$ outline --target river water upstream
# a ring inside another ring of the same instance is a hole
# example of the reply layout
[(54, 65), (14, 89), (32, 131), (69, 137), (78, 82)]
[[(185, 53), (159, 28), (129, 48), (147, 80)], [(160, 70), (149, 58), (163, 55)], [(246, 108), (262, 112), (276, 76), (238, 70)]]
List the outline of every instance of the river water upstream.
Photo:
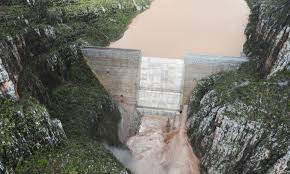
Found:
[(171, 57), (180, 58), (187, 53), (197, 53), (211, 55), (239, 56), (242, 51), (242, 47), (245, 40), (244, 31), (248, 20), (249, 10), (245, 0), (154, 0), (152, 3), (150, 8), (136, 17), (132, 22), (122, 38), (115, 42), (111, 43), (110, 47), (119, 48), (124, 48), (141, 49), (144, 56), (163, 57)]

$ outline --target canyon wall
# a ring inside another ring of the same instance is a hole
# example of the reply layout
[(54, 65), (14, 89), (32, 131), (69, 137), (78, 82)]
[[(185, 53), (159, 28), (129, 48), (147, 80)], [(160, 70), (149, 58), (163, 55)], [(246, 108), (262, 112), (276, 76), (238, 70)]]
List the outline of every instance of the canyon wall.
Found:
[(287, 174), (290, 170), (290, 139), (289, 135), (290, 129), (290, 84), (289, 61), (290, 48), (289, 45), (289, 25), (290, 1), (284, 0), (279, 1), (266, 0), (248, 1), (252, 11), (246, 31), (247, 41), (244, 46), (245, 52), (249, 58), (249, 62), (242, 64), (238, 70), (219, 73), (199, 81), (191, 96), (188, 112), (188, 135), (195, 153), (200, 157), (202, 169), (203, 173), (216, 174), (248, 173), (267, 174)]
[(251, 57), (257, 61), (257, 65), (259, 70), (265, 75), (269, 76), (273, 76), (279, 72), (288, 71), (290, 70), (290, 34), (290, 2), (286, 0), (279, 0), (275, 1), (271, 0), (260, 0), (256, 1), (252, 0), (247, 0), (248, 3), (251, 9), (250, 21), (245, 31), (246, 37), (247, 35), (247, 40), (244, 46), (244, 52)]
[[(120, 114), (116, 105), (86, 64), (78, 46), (92, 44), (103, 46), (120, 37), (130, 21), (137, 13), (147, 8), (150, 2), (145, 0), (127, 1), (86, 2), (80, 1), (14, 1), (6, 0), (0, 2), (0, 108), (0, 173), (81, 173), (85, 172), (92, 173), (123, 173), (128, 171), (101, 145), (104, 141), (110, 144), (120, 145), (118, 137), (118, 124), (120, 120)], [(102, 159), (95, 157), (102, 156)]]

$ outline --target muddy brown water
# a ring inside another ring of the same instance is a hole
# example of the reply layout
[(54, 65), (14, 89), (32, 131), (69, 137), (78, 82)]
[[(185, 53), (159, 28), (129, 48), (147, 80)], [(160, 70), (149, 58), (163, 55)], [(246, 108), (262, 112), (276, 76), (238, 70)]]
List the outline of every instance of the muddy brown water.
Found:
[[(111, 43), (110, 47), (115, 48), (120, 48), (141, 49), (144, 56), (181, 58), (188, 53), (192, 53), (212, 55), (235, 56), (239, 56), (245, 41), (244, 31), (248, 21), (249, 9), (245, 0), (154, 0), (150, 8), (136, 17), (132, 22), (122, 38), (115, 42)], [(161, 116), (149, 117), (142, 117), (139, 133), (128, 140), (127, 144), (131, 152), (115, 149), (113, 151), (117, 158), (126, 166), (137, 174), (149, 173), (156, 174), (199, 174), (199, 162), (193, 152), (190, 144), (186, 135), (186, 116), (181, 117), (179, 122), (182, 123), (174, 131), (164, 134), (163, 128), (166, 123), (167, 119)]]
[(188, 53), (195, 53), (213, 55), (239, 56), (242, 51), (242, 47), (245, 40), (244, 31), (248, 21), (249, 9), (245, 1), (246, 0), (154, 0), (149, 9), (139, 15), (134, 19), (121, 39), (115, 42), (111, 43), (110, 47), (119, 48), (124, 48), (141, 49), (144, 56), (167, 57), (172, 57), (179, 58)]

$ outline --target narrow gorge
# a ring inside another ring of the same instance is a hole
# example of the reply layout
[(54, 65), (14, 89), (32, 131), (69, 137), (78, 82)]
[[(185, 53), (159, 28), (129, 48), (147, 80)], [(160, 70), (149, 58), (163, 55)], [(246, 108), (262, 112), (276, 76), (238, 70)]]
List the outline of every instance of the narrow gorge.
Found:
[[(175, 0), (84, 0), (1, 0), (0, 6), (0, 174), (123, 174), (257, 174), (290, 174), (290, 0), (239, 0), (213, 2), (194, 0), (185, 0), (174, 5)], [(214, 18), (209, 21), (201, 22), (215, 15), (210, 10), (225, 10), (217, 17), (228, 19), (227, 11), (232, 13), (231, 20), (214, 27), (218, 20)], [(156, 31), (145, 22), (150, 13), (168, 15), (162, 26), (161, 17), (152, 15)], [(250, 12), (247, 26), (240, 26), (240, 22), (247, 18), (248, 11), (237, 12), (241, 5), (248, 5)], [(178, 14), (170, 16), (173, 6)], [(180, 28), (180, 33), (174, 33), (171, 29)], [(142, 29), (147, 29), (154, 34), (144, 33)], [(225, 7), (226, 3), (236, 4), (231, 7)], [(245, 39), (240, 30), (245, 28)], [(244, 40), (243, 53), (239, 54), (241, 48)], [(193, 13), (185, 13), (191, 9), (195, 9)], [(190, 20), (195, 18), (200, 22), (194, 22)], [(145, 24), (138, 28), (137, 23)], [(157, 36), (166, 37), (163, 41)], [(209, 16), (202, 18), (204, 12)], [(185, 25), (191, 21), (195, 24)], [(182, 24), (177, 22), (183, 18)], [(189, 6), (196, 4), (195, 8)], [(166, 34), (171, 34), (170, 39)], [(181, 34), (192, 36), (185, 37)]]

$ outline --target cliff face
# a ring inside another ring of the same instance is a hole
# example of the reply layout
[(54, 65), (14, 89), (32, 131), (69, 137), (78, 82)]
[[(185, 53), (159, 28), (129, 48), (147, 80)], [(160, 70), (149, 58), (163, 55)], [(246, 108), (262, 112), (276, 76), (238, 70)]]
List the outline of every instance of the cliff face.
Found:
[(261, 0), (257, 1), (251, 0), (247, 0), (252, 12), (250, 16), (250, 22), (247, 27), (245, 33), (247, 37), (247, 41), (244, 46), (244, 52), (249, 56), (256, 60), (258, 64), (259, 69), (264, 75), (273, 76), (278, 72), (286, 70), (290, 70), (290, 15), (290, 2), (287, 0)]
[[(81, 54), (78, 52), (78, 48), (74, 45), (54, 51), (50, 51), (55, 44), (61, 46), (61, 44), (58, 44), (56, 39), (60, 37), (53, 27), (47, 26), (49, 27), (38, 29), (31, 29), (22, 35), (18, 35), (15, 37), (9, 37), (0, 41), (0, 51), (1, 59), (0, 64), (1, 70), (0, 74), (1, 84), (1, 89), (0, 96), (3, 98), (19, 99), (19, 93), (30, 92), (43, 103), (49, 104), (48, 89), (59, 85), (64, 79), (64, 73), (68, 66), (73, 63), (76, 62), (82, 58)], [(29, 79), (24, 79), (29, 72), (31, 72)]]
[(289, 134), (290, 127), (289, 106), (289, 87), (286, 83), (276, 82), (266, 83), (257, 81), (245, 76), (239, 80), (241, 72), (229, 72), (225, 74), (213, 76), (207, 79), (200, 81), (198, 86), (193, 93), (188, 114), (190, 117), (188, 121), (189, 127), (188, 135), (190, 139), (195, 152), (201, 157), (202, 164), (205, 173), (219, 173), (223, 174), (238, 173), (287, 173), (290, 168), (290, 148)]
[[(150, 1), (141, 0), (107, 1), (83, 0), (71, 1), (54, 0), (48, 1), (28, 1), (24, 0), (14, 1), (6, 0), (0, 2), (0, 114), (1, 118), (0, 125), (1, 140), (0, 145), (0, 173), (72, 173), (76, 172), (85, 173), (126, 173), (126, 169), (100, 144), (104, 141), (110, 144), (120, 144), (117, 134), (120, 113), (108, 94), (95, 77), (86, 64), (79, 48), (84, 44), (91, 44), (99, 46), (104, 46), (121, 35), (134, 15), (146, 8)], [(96, 157), (102, 155), (102, 159)]]
[(249, 62), (242, 65), (239, 70), (221, 73), (200, 81), (193, 92), (189, 105), (188, 116), (188, 135), (195, 153), (200, 157), (201, 161), (202, 169), (204, 173), (237, 174), (243, 173), (272, 174), (285, 174), (290, 172), (290, 139), (289, 135), (290, 129), (290, 88), (289, 59), (290, 52), (289, 41), (289, 5), (290, 1), (280, 1), (263, 0), (249, 2), (252, 12), (246, 32), (247, 36), (247, 41), (244, 48), (250, 60)]
[(64, 132), (60, 121), (56, 119), (51, 119), (45, 107), (41, 106), (35, 99), (30, 98), (26, 99), (22, 99), (18, 102), (12, 101), (8, 101), (0, 100), (0, 106), (1, 130), (0, 137), (1, 141), (0, 146), (0, 172), (6, 171), (8, 173), (13, 171), (13, 166), (17, 165), (18, 162), (22, 160), (23, 157), (31, 155), (35, 151), (42, 148), (51, 148), (56, 146), (60, 144), (66, 137)]

